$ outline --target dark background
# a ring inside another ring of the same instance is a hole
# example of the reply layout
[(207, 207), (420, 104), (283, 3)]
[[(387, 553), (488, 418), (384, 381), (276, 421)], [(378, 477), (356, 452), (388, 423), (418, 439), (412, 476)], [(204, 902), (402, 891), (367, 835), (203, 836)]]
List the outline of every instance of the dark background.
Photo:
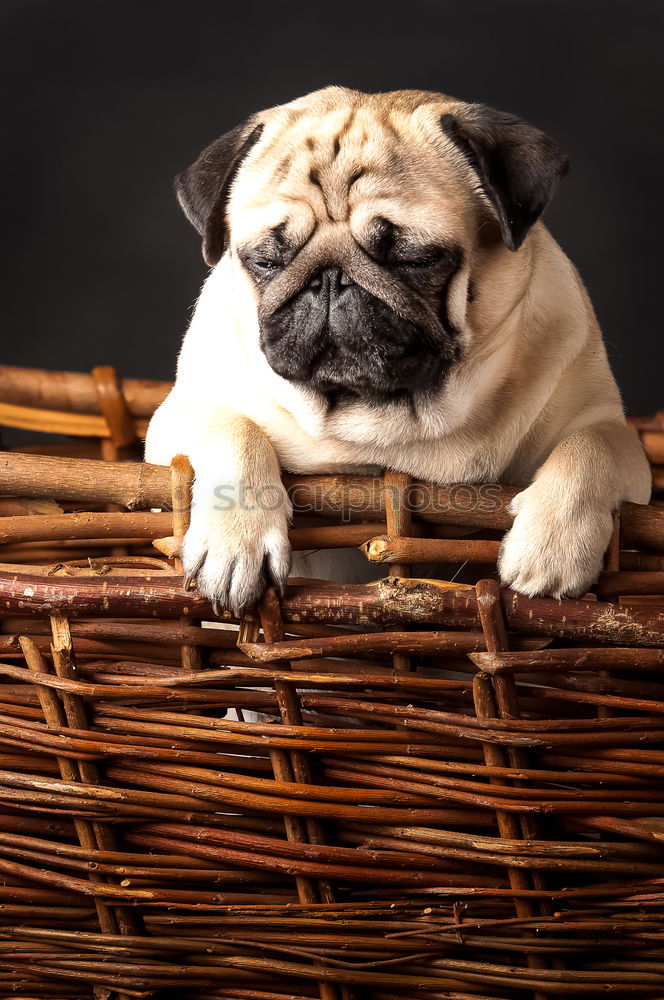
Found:
[(0, 362), (77, 370), (109, 362), (123, 374), (170, 379), (189, 312), (205, 274), (197, 237), (181, 214), (171, 191), (171, 179), (210, 141), (251, 112), (332, 82), (370, 91), (410, 87), (436, 90), (514, 111), (553, 134), (569, 151), (573, 170), (547, 214), (548, 225), (580, 269), (593, 297), (628, 408), (638, 414), (664, 407), (661, 255), (664, 124), (662, 105), (664, 6), (660, 0), (431, 0), (281, 3), (114, 0), (0, 0), (0, 72), (4, 78), (2, 110), (2, 351)]

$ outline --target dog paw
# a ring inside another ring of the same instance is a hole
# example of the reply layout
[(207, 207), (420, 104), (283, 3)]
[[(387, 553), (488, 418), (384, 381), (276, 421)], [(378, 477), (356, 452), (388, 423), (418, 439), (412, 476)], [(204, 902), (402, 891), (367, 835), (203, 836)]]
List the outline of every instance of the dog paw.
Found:
[(271, 501), (269, 510), (260, 504), (234, 505), (230, 510), (197, 501), (195, 491), (191, 522), (181, 547), (180, 555), (186, 579), (195, 579), (198, 591), (213, 604), (215, 610), (228, 609), (235, 615), (261, 598), (267, 587), (273, 584), (282, 591), (288, 577), (291, 560), (288, 526), (291, 508), (285, 489), (277, 502)]
[(498, 567), (502, 582), (514, 590), (527, 596), (578, 597), (587, 591), (596, 581), (602, 569), (604, 556), (612, 535), (613, 519), (611, 511), (601, 504), (557, 504), (535, 484), (516, 496), (511, 509), (516, 515), (512, 528), (504, 538), (500, 552)]

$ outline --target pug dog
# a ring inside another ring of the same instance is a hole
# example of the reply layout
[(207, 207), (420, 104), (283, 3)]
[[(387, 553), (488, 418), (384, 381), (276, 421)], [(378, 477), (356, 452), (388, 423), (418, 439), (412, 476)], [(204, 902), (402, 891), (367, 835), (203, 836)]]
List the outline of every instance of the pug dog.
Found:
[(650, 469), (636, 435), (628, 427), (591, 303), (578, 273), (539, 219), (567, 170), (567, 158), (554, 140), (516, 116), (430, 92), (406, 91), (372, 94), (333, 86), (259, 113), (212, 143), (175, 182), (180, 205), (202, 237), (204, 258), (210, 268), (181, 351), (174, 388), (151, 420), (146, 445), (146, 460), (167, 465), (178, 452), (188, 455), (195, 471), (191, 523), (180, 552), (185, 572), (211, 601), (237, 612), (258, 598), (269, 581), (281, 587), (289, 574), (289, 500), (280, 473), (367, 473), (391, 468), (436, 483), (504, 482), (521, 488), (513, 503), (514, 524), (502, 543), (498, 568), (503, 583), (524, 595), (579, 596), (595, 582), (612, 532), (613, 514), (622, 501), (648, 503), (651, 487)]

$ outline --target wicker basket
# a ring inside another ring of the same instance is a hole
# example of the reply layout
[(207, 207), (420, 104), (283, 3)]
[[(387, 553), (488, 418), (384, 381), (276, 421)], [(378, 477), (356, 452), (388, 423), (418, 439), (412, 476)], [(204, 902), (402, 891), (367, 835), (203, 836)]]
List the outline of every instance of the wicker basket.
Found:
[[(117, 379), (112, 369), (98, 369), (90, 376), (0, 368), (0, 425), (65, 435), (66, 441), (0, 452), (0, 998), (170, 997), (185, 1000), (393, 1000), (399, 998), (478, 1000), (600, 996), (664, 997), (664, 681), (664, 507), (624, 505), (596, 592), (579, 601), (531, 600), (499, 589), (493, 576), (512, 492), (504, 488), (433, 487), (391, 473), (380, 479), (313, 477), (289, 482), (300, 518), (291, 535), (295, 549), (360, 545), (369, 559), (389, 564), (390, 576), (367, 586), (294, 579), (282, 601), (272, 594), (239, 621), (214, 611), (196, 592), (184, 592), (175, 552), (187, 525), (190, 470), (183, 460), (168, 469), (138, 464), (138, 438), (169, 385)], [(473, 586), (418, 578), (417, 565), (433, 561), (473, 564), (484, 579)], [(664, 486), (664, 420), (635, 421), (653, 462), (655, 484)]]

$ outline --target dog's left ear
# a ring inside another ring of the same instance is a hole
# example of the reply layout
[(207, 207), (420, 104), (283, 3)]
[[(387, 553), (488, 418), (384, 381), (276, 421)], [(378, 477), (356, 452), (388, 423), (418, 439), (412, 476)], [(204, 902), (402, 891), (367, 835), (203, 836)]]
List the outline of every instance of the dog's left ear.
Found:
[(226, 210), (231, 187), (241, 163), (260, 137), (264, 126), (252, 118), (222, 136), (205, 149), (194, 163), (186, 170), (175, 178), (174, 187), (179, 202), (186, 216), (203, 238), (203, 257), (208, 265), (214, 266), (224, 253), (227, 235)]
[(483, 190), (496, 211), (503, 241), (511, 251), (518, 250), (530, 228), (547, 206), (568, 169), (568, 157), (554, 140), (518, 117), (479, 104), (467, 105), (457, 113), (441, 115), (440, 122), (443, 131), (460, 149), (477, 175)]

